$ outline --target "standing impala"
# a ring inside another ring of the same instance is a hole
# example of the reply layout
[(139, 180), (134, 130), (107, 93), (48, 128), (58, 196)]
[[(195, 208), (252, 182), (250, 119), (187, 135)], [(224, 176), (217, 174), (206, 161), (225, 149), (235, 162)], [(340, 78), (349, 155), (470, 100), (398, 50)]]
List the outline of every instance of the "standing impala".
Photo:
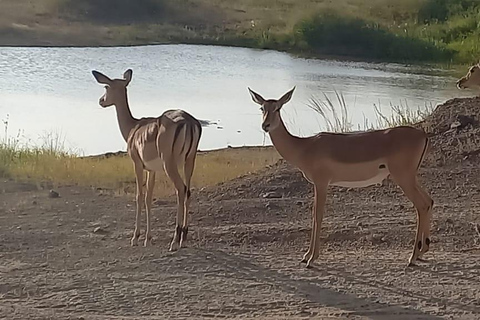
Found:
[(263, 116), (262, 129), (269, 134), (275, 148), (284, 159), (301, 170), (305, 178), (314, 185), (314, 203), (312, 215), (312, 229), (309, 248), (302, 260), (309, 267), (319, 257), (320, 231), (326, 199), (327, 187), (331, 185), (349, 187), (364, 187), (380, 183), (389, 176), (399, 185), (405, 194), (417, 209), (417, 227), (415, 243), (408, 265), (413, 265), (417, 259), (421, 261), (421, 256), (429, 250), (430, 241), (430, 223), (433, 201), (427, 193), (422, 189), (417, 181), (417, 172), (425, 154), (428, 144), (428, 138), (423, 131), (410, 127), (395, 127), (390, 129), (348, 134), (326, 133), (320, 133), (314, 136), (302, 138), (291, 135), (287, 130), (281, 117), (280, 110), (291, 98), (295, 87), (284, 95), (278, 100), (265, 100), (262, 96), (248, 88), (254, 102), (260, 105)]
[(457, 80), (456, 85), (458, 89), (476, 88), (476, 89), (480, 88), (480, 63), (471, 66), (468, 71), (466, 75), (461, 78)]
[[(128, 69), (124, 74), (122, 79), (112, 79), (97, 71), (91, 71), (98, 83), (105, 84), (106, 93), (99, 100), (100, 106), (105, 108), (114, 105), (116, 109), (117, 117), (121, 133), (127, 144), (128, 153), (133, 161), (136, 180), (136, 201), (137, 207), (134, 233), (131, 242), (132, 246), (136, 245), (140, 234), (139, 226), (142, 207), (142, 201), (145, 201), (146, 211), (146, 228), (144, 245), (147, 246), (151, 240), (150, 229), (150, 219), (152, 199), (155, 180), (155, 172), (164, 170), (175, 186), (177, 194), (177, 212), (175, 233), (170, 246), (170, 252), (180, 248), (186, 239), (188, 230), (188, 215), (190, 196), (190, 183), (194, 168), (197, 150), (202, 130), (200, 122), (188, 113), (182, 110), (167, 110), (159, 117), (152, 117), (136, 119), (131, 115), (127, 95), (127, 87), (132, 78), (132, 70)], [(143, 180), (144, 170), (147, 170), (146, 193), (145, 199), (143, 199)], [(179, 164), (184, 164), (184, 181), (180, 175), (178, 169)]]

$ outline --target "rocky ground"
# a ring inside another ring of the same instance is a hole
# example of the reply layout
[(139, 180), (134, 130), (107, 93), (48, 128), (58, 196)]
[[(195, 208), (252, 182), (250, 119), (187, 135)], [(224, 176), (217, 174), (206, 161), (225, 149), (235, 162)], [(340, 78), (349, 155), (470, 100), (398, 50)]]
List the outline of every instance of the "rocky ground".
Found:
[(174, 226), (174, 198), (157, 200), (154, 207), (153, 229), (154, 245), (150, 247), (130, 247), (129, 242), (133, 229), (135, 205), (132, 197), (118, 196), (113, 191), (64, 186), (57, 189), (60, 197), (34, 185), (10, 181), (0, 182), (0, 317), (11, 319), (196, 319), (207, 318), (322, 319), (480, 319), (480, 203), (479, 132), (480, 98), (450, 100), (421, 124), (431, 135), (432, 147), (421, 171), (421, 182), (435, 199), (431, 251), (426, 256), (428, 262), (405, 269), (413, 242), (416, 219), (413, 207), (394, 184), (386, 182), (384, 186), (360, 189), (330, 188), (326, 215), (322, 229), (323, 251), (314, 268), (307, 269), (299, 262), (308, 245), (312, 189), (299, 172), (282, 162), (264, 170), (215, 187), (196, 191), (192, 207), (189, 247), (173, 254), (167, 251)]

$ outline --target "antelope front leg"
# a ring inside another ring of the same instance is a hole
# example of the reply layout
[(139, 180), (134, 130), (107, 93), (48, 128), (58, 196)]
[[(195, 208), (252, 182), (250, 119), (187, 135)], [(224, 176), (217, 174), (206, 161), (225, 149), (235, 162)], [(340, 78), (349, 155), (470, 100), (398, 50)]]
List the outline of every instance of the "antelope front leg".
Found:
[(155, 184), (155, 172), (151, 171), (148, 171), (147, 176), (147, 187), (145, 200), (146, 214), (146, 228), (144, 245), (145, 247), (151, 244), (151, 233), (150, 235), (151, 229), (151, 212), (153, 193), (154, 188)]
[(313, 247), (312, 253), (308, 261), (306, 266), (307, 268), (311, 267), (314, 261), (318, 258), (320, 249), (320, 231), (324, 214), (325, 209), (326, 197), (326, 190), (327, 186), (320, 185), (315, 185), (315, 223), (314, 227), (315, 229)]
[(309, 247), (307, 251), (304, 255), (301, 261), (302, 263), (306, 263), (310, 258), (312, 255), (314, 245), (315, 237), (315, 233), (316, 227), (315, 229), (316, 223), (316, 201), (314, 198), (314, 201), (312, 211), (312, 224), (311, 231), (310, 242)]
[(143, 168), (140, 164), (134, 163), (136, 179), (136, 212), (135, 227), (133, 236), (131, 240), (131, 245), (136, 246), (138, 242), (138, 239), (140, 235), (140, 231), (139, 227), (140, 223), (140, 218), (142, 209), (143, 197)]

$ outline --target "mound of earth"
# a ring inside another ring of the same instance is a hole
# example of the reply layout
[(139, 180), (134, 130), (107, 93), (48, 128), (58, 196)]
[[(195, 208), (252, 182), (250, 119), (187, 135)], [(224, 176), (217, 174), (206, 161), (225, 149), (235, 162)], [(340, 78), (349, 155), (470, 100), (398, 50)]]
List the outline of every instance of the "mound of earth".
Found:
[(480, 97), (472, 98), (457, 98), (449, 100), (442, 104), (438, 105), (432, 114), (419, 124), (430, 136), (430, 148), (425, 161), (426, 165), (439, 166), (449, 165), (466, 161), (474, 162), (478, 161), (478, 154), (480, 150)]

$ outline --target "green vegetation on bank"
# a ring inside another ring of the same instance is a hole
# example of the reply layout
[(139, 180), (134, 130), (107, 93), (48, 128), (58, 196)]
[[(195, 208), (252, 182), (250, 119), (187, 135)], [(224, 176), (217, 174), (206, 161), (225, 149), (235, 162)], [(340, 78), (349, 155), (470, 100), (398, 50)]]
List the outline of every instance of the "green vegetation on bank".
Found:
[(190, 43), (219, 44), (284, 50), (299, 53), (344, 56), (353, 58), (392, 61), (423, 61), (468, 64), (478, 60), (480, 53), (480, 0), (309, 0), (246, 0), (242, 1), (230, 0), (40, 0), (32, 1), (2, 0), (0, 4), (0, 45), (71, 45), (75, 46), (124, 45), (159, 43)]

